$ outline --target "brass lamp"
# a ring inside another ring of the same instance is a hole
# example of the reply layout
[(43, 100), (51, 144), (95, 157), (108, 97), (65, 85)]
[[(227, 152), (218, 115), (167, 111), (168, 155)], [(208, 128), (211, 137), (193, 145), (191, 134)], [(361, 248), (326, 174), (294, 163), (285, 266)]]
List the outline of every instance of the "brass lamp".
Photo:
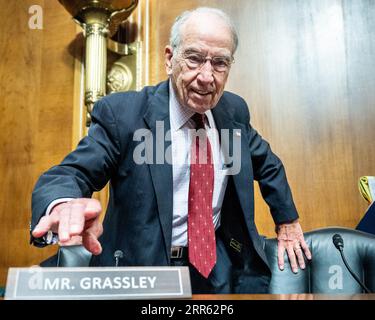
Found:
[(72, 16), (77, 23), (83, 27), (86, 40), (85, 69), (85, 103), (87, 110), (87, 119), (86, 124), (89, 125), (91, 121), (91, 114), (94, 103), (106, 94), (106, 79), (107, 57), (107, 39), (113, 36), (116, 32), (120, 24), (126, 20), (137, 6), (139, 0), (58, 0)]

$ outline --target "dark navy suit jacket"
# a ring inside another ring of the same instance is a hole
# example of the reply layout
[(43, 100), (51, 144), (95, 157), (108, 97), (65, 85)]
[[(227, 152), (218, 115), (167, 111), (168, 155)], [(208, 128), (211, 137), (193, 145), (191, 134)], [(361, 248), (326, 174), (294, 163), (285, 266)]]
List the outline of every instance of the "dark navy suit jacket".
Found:
[[(131, 266), (139, 265), (150, 266), (170, 265), (172, 230), (172, 203), (173, 199), (172, 168), (171, 164), (136, 164), (133, 159), (133, 152), (140, 142), (133, 139), (134, 132), (138, 129), (148, 129), (155, 146), (162, 141), (156, 139), (157, 121), (164, 121), (164, 134), (170, 129), (169, 112), (169, 86), (167, 81), (156, 86), (144, 88), (141, 92), (116, 93), (105, 97), (96, 103), (92, 115), (92, 122), (88, 135), (79, 143), (78, 147), (63, 160), (61, 164), (50, 169), (40, 177), (34, 189), (32, 203), (32, 230), (44, 213), (48, 205), (55, 199), (69, 197), (91, 197), (92, 193), (101, 189), (110, 181), (110, 199), (104, 221), (104, 232), (100, 239), (104, 252), (92, 259), (91, 265), (114, 266), (113, 252), (121, 249), (125, 255), (120, 264)], [(241, 130), (241, 135), (233, 135), (234, 139), (241, 139), (241, 168), (238, 174), (229, 177), (221, 213), (220, 236), (224, 244), (236, 274), (247, 273), (251, 276), (269, 272), (261, 238), (258, 234), (254, 221), (254, 200), (253, 181), (258, 180), (264, 198), (270, 207), (271, 213), (275, 222), (280, 223), (292, 221), (298, 217), (292, 198), (282, 163), (277, 156), (273, 154), (267, 142), (251, 127), (248, 107), (241, 97), (225, 91), (218, 104), (212, 111), (215, 122), (218, 129)], [(170, 141), (164, 141), (164, 148), (170, 150)]]

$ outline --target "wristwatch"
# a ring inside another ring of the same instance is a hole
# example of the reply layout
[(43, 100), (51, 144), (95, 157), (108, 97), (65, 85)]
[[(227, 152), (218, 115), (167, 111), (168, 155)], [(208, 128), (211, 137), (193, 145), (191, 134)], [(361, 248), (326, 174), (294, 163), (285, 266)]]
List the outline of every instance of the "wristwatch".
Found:
[(30, 228), (30, 244), (32, 244), (37, 247), (42, 248), (48, 245), (55, 244), (58, 242), (58, 235), (57, 233), (53, 233), (51, 230), (47, 232), (44, 236), (37, 238), (32, 235), (32, 231)]

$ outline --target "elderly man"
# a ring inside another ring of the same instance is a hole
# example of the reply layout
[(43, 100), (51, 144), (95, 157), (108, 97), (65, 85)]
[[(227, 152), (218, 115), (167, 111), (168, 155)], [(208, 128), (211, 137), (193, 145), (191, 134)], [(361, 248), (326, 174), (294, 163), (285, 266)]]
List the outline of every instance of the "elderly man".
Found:
[[(254, 202), (253, 181), (257, 180), (274, 219), (279, 241), (279, 267), (284, 268), (284, 253), (286, 249), (293, 271), (306, 267), (303, 252), (309, 260), (312, 256), (305, 242), (282, 163), (271, 151), (270, 147), (249, 124), (250, 117), (246, 103), (239, 97), (224, 90), (238, 41), (236, 32), (229, 18), (220, 10), (209, 8), (200, 8), (184, 13), (176, 19), (171, 31), (170, 43), (165, 49), (165, 65), (169, 80), (152, 87), (146, 87), (140, 92), (116, 93), (101, 99), (94, 108), (89, 132), (74, 151), (67, 156), (60, 165), (52, 168), (40, 177), (33, 192), (32, 241), (37, 245), (50, 244), (52, 231), (62, 244), (73, 236), (82, 236), (84, 246), (93, 253), (92, 266), (114, 266), (113, 253), (118, 249), (125, 253), (119, 264), (126, 266), (188, 265), (190, 271), (193, 293), (267, 292), (270, 275), (262, 243), (254, 222)], [(110, 180), (110, 198), (106, 215), (102, 226), (99, 216), (102, 210), (98, 201), (90, 198), (93, 192), (102, 189)], [(232, 169), (225, 159), (225, 145), (233, 154)], [(222, 132), (228, 132), (229, 139), (223, 139)], [(197, 129), (200, 135), (190, 134)], [(212, 131), (221, 133), (216, 135), (207, 133)]]

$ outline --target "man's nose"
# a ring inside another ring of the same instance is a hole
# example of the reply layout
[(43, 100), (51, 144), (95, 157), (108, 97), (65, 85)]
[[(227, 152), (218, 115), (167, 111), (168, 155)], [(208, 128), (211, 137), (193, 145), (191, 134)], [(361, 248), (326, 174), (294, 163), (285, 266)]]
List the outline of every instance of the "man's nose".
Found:
[(210, 83), (214, 80), (213, 75), (213, 68), (211, 62), (211, 60), (206, 60), (204, 64), (202, 65), (200, 69), (197, 77), (200, 82), (206, 83)]

